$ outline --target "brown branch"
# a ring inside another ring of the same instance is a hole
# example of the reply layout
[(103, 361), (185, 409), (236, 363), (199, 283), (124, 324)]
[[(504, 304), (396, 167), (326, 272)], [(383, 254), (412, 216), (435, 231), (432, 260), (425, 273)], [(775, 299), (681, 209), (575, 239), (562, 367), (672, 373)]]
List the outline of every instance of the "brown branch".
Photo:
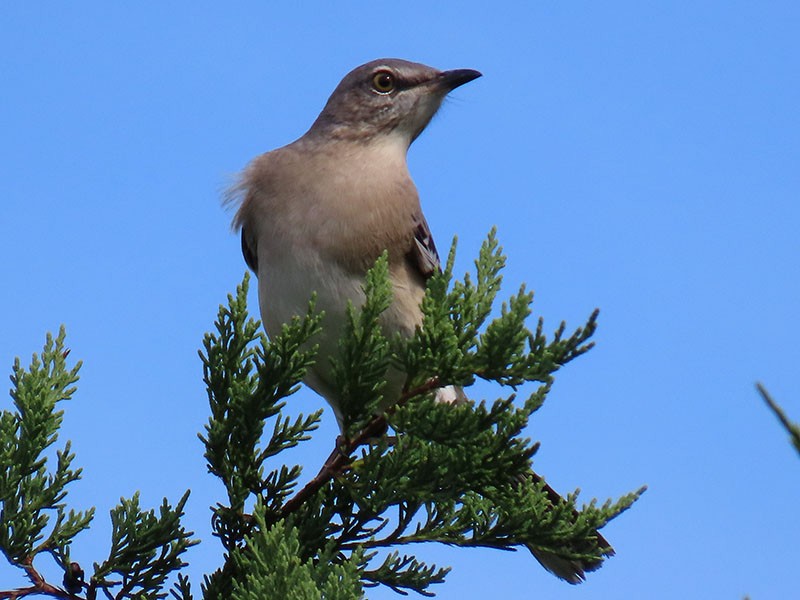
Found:
[[(441, 387), (440, 379), (433, 377), (415, 389), (405, 391), (397, 402), (387, 410), (384, 415), (375, 416), (356, 437), (351, 440), (337, 439), (336, 447), (316, 476), (310, 481), (294, 496), (287, 501), (281, 509), (280, 514), (282, 518), (298, 509), (302, 504), (318, 492), (324, 485), (349, 467), (350, 456), (357, 448), (385, 432), (387, 422), (386, 415), (390, 415), (399, 407), (408, 402), (411, 398), (424, 394)], [(539, 475), (532, 470), (526, 475), (536, 484), (541, 484), (544, 491), (553, 506), (565, 502), (561, 495), (557, 492)], [(607, 555), (614, 555), (614, 550), (598, 530), (596, 534), (598, 546), (607, 549)], [(375, 542), (385, 544), (389, 538)], [(573, 513), (576, 517), (579, 514), (577, 510), (573, 508)], [(417, 540), (411, 541), (398, 543), (413, 543)], [(489, 544), (488, 547), (501, 547)]]
[(280, 512), (282, 518), (295, 511), (306, 501), (313, 496), (328, 482), (332, 480), (335, 476), (348, 468), (350, 460), (350, 456), (357, 448), (380, 435), (386, 430), (387, 424), (386, 416), (393, 412), (412, 398), (427, 393), (440, 387), (439, 379), (434, 377), (412, 390), (405, 391), (397, 402), (382, 415), (377, 415), (373, 417), (357, 436), (350, 440), (338, 438), (335, 449), (316, 476), (310, 481), (294, 496), (285, 503)]
[[(412, 390), (405, 390), (397, 402), (381, 415), (374, 416), (355, 438), (349, 440), (337, 438), (336, 447), (316, 476), (282, 506), (279, 516), (284, 517), (295, 511), (305, 502), (316, 494), (324, 485), (349, 468), (351, 455), (357, 448), (384, 433), (387, 426), (387, 416), (414, 397), (430, 392), (442, 386), (438, 377), (434, 377)], [(413, 536), (401, 537), (400, 533), (403, 519), (396, 529), (384, 539), (363, 540), (356, 542), (342, 544), (339, 550), (352, 550), (358, 548), (371, 548), (418, 543), (425, 541), (438, 541), (449, 545), (475, 547), (483, 547), (512, 550), (509, 545), (501, 541), (444, 539), (440, 540), (420, 540)], [(540, 475), (531, 470), (525, 475), (535, 484), (541, 486), (549, 501), (555, 506), (565, 502), (564, 498), (549, 485)], [(613, 556), (615, 551), (599, 531), (595, 531), (596, 542), (605, 556)], [(578, 516), (579, 512), (573, 506), (572, 511), (573, 515)]]
[(41, 575), (32, 564), (34, 558), (28, 557), (21, 563), (17, 565), (23, 569), (33, 585), (23, 588), (19, 588), (15, 590), (4, 591), (0, 591), (0, 600), (16, 600), (31, 595), (44, 595), (71, 600), (81, 600), (80, 596), (75, 596), (64, 590), (47, 583)]
[(370, 549), (381, 548), (391, 545), (395, 546), (432, 542), (440, 543), (450, 546), (476, 548), (489, 548), (507, 551), (517, 551), (513, 548), (511, 543), (502, 540), (492, 541), (487, 540), (483, 541), (478, 541), (470, 539), (428, 538), (417, 538), (413, 536), (405, 536), (391, 541), (387, 538), (379, 540), (367, 540), (363, 542), (353, 543), (346, 543), (339, 546), (339, 550), (345, 551), (366, 548)]

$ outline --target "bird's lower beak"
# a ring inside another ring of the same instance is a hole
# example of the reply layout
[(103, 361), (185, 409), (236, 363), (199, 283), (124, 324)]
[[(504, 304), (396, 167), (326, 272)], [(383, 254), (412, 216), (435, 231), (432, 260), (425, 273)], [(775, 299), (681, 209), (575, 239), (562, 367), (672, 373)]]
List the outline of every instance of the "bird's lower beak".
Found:
[(483, 75), (479, 71), (470, 69), (456, 69), (442, 72), (437, 79), (440, 86), (448, 91), (448, 92), (477, 78)]

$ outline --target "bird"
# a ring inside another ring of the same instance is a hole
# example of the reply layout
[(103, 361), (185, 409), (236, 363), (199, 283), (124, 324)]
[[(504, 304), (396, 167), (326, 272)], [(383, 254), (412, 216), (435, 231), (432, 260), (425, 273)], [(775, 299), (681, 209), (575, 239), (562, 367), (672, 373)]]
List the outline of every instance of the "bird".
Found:
[[(443, 70), (400, 59), (378, 59), (356, 67), (342, 79), (305, 135), (287, 145), (258, 156), (244, 170), (228, 197), (239, 203), (232, 225), (241, 232), (242, 252), (246, 263), (257, 276), (260, 313), (267, 335), (274, 337), (293, 316), (305, 314), (311, 294), (316, 294), (316, 308), (324, 311), (323, 331), (314, 339), (319, 346), (317, 363), (307, 372), (304, 382), (330, 404), (341, 428), (344, 424), (328, 359), (338, 351), (338, 341), (346, 316), (348, 301), (357, 307), (364, 302), (364, 274), (385, 251), (394, 300), (382, 316), (383, 331), (411, 337), (422, 320), (421, 304), (427, 280), (440, 269), (440, 259), (408, 168), (407, 153), (413, 141), (422, 133), (451, 91), (483, 75), (474, 69)], [(600, 567), (601, 561), (569, 560), (538, 548), (529, 548), (546, 570), (571, 583), (580, 583), (586, 572)], [(467, 399), (462, 390), (449, 385), (435, 392), (439, 401), (458, 402)], [(402, 378), (389, 376), (383, 398), (398, 398), (402, 385)], [(559, 495), (542, 481), (552, 501), (562, 501)], [(599, 544), (614, 552), (598, 532)]]

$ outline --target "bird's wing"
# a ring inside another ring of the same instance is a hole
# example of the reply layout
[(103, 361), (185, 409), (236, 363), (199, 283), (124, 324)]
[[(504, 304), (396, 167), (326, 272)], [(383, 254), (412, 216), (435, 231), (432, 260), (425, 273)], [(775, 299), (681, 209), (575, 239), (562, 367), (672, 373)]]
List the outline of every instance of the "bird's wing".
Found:
[[(420, 276), (423, 283), (435, 274), (441, 272), (441, 261), (428, 225), (423, 214), (419, 212), (414, 215), (413, 226), (414, 241), (406, 256), (409, 263)], [(460, 385), (447, 385), (438, 389), (436, 393), (436, 401), (450, 403), (461, 403), (469, 400)]]
[(241, 243), (242, 253), (245, 261), (248, 266), (254, 273), (258, 273), (257, 255), (254, 241), (251, 238), (243, 226), (241, 229)]
[(438, 253), (429, 227), (423, 214), (420, 212), (415, 214), (413, 224), (414, 242), (406, 257), (415, 268), (425, 281), (436, 273), (441, 271), (441, 261)]

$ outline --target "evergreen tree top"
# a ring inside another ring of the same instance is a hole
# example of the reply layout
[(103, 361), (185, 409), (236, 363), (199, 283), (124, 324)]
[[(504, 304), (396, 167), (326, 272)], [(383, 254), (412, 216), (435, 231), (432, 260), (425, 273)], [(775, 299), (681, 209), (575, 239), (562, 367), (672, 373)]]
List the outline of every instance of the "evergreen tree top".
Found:
[[(384, 585), (400, 593), (433, 594), (433, 585), (444, 582), (449, 569), (424, 562), (425, 542), (512, 550), (528, 547), (546, 568), (558, 572), (559, 565), (577, 565), (581, 577), (614, 552), (598, 530), (633, 504), (643, 489), (611, 502), (577, 505), (577, 492), (560, 497), (531, 468), (538, 445), (523, 435), (530, 418), (545, 400), (558, 369), (590, 349), (598, 312), (569, 335), (563, 323), (548, 337), (541, 318), (533, 331), (527, 328), (533, 296), (523, 287), (492, 314), (505, 260), (492, 232), (480, 251), (474, 275), (453, 282), (454, 244), (443, 272), (431, 278), (423, 305), (424, 323), (412, 339), (387, 338), (380, 329), (380, 316), (392, 300), (385, 256), (365, 277), (365, 305), (350, 308), (333, 369), (344, 406), (345, 432), (316, 475), (299, 488), (302, 467), (283, 463), (281, 453), (308, 440), (319, 423), (322, 411), (290, 418), (282, 411), (317, 356), (314, 340), (322, 324), (311, 298), (307, 313), (286, 324), (280, 335), (268, 341), (247, 311), (248, 276), (220, 309), (213, 332), (205, 335), (201, 356), (211, 415), (202, 435), (209, 472), (223, 481), (226, 498), (213, 507), (212, 530), (225, 549), (224, 565), (206, 577), (201, 587), (202, 598), (362, 598), (369, 586)], [(0, 484), (0, 548), (10, 562), (25, 571), (32, 585), (0, 594), (0, 599), (37, 594), (65, 598), (193, 598), (189, 581), (180, 575), (168, 593), (168, 579), (184, 565), (181, 556), (195, 541), (180, 523), (189, 492), (173, 506), (165, 500), (158, 512), (141, 509), (137, 495), (111, 510), (112, 534), (109, 553), (88, 578), (69, 554), (70, 542), (91, 523), (95, 511), (66, 511), (67, 486), (81, 476), (67, 442), (51, 471), (43, 451), (56, 442), (62, 415), (57, 403), (72, 397), (80, 364), (67, 369), (63, 330), (25, 370), (15, 363), (12, 394), (15, 410), (0, 415), (0, 462), (5, 472)], [(478, 377), (510, 390), (499, 399), (450, 405), (434, 402), (434, 390), (444, 385), (469, 385)], [(44, 581), (33, 563), (42, 554), (50, 554), (66, 573), (61, 587)], [(400, 398), (382, 398), (383, 382), (389, 369), (400, 369), (408, 375)], [(519, 402), (514, 392), (529, 381), (539, 386)]]

